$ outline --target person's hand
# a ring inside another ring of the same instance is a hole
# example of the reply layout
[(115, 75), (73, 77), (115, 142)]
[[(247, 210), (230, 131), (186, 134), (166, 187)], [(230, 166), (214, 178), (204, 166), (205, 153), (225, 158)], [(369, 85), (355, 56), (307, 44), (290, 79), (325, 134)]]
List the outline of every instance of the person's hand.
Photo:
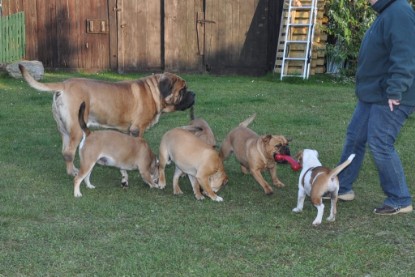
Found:
[(389, 98), (388, 102), (390, 110), (393, 111), (395, 105), (396, 106), (400, 105), (400, 100), (390, 99)]

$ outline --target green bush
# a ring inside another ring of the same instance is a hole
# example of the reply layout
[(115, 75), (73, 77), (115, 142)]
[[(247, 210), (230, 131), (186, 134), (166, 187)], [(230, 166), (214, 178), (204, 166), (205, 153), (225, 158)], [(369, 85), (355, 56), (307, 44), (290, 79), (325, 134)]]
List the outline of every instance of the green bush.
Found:
[[(366, 31), (375, 18), (377, 13), (371, 7), (368, 0), (328, 0), (325, 7), (325, 13), (328, 18), (328, 24), (323, 27), (328, 35), (328, 41), (326, 57), (327, 65), (327, 72), (334, 73), (339, 73), (348, 76), (352, 76), (356, 73), (357, 58), (361, 41)], [(413, 6), (415, 5), (415, 0), (408, 0)]]
[(328, 38), (327, 57), (339, 65), (340, 69), (340, 73), (347, 75), (354, 75), (356, 68), (356, 62), (361, 40), (365, 32), (373, 21), (376, 15), (376, 14), (371, 8), (367, 0), (358, 0), (354, 1), (344, 0), (329, 0), (326, 5), (326, 14), (328, 17), (328, 24), (324, 27), (329, 36)]

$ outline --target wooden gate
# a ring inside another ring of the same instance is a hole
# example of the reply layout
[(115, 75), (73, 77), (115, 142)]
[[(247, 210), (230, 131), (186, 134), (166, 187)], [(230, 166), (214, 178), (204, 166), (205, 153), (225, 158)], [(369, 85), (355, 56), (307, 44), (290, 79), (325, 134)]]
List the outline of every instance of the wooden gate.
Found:
[(3, 0), (3, 15), (24, 11), (26, 16), (26, 59), (38, 59), (48, 68), (65, 68), (94, 70), (143, 71), (199, 72), (260, 74), (272, 70), (274, 63), (282, 1), (266, 0), (108, 0)]

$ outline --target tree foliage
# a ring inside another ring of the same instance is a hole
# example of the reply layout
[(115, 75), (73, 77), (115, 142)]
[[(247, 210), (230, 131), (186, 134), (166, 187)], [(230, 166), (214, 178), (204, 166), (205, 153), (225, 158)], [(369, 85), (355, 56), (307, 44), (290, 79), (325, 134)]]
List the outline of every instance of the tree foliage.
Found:
[[(376, 12), (372, 9), (368, 0), (328, 0), (325, 7), (325, 12), (328, 18), (328, 23), (324, 27), (328, 35), (327, 56), (333, 59), (335, 62), (340, 63), (342, 68), (341, 73), (348, 75), (354, 75), (356, 68), (357, 58), (361, 42), (365, 32), (376, 17)], [(414, 7), (415, 0), (408, 0)]]

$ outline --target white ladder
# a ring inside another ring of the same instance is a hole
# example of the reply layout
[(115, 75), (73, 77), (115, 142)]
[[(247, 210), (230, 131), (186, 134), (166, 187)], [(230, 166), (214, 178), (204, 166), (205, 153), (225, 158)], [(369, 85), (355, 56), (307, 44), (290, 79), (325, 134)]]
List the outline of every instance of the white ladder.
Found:
[[(314, 34), (318, 7), (317, 9), (318, 0), (308, 0), (312, 4), (303, 6), (299, 0), (288, 0), (288, 12), (285, 33), (284, 47), (280, 75), (281, 80), (285, 77), (301, 77), (308, 80), (310, 68)], [(309, 12), (308, 23), (295, 23), (295, 16), (291, 17), (294, 12), (299, 11)], [(306, 40), (293, 40), (293, 30), (296, 28), (306, 28), (307, 37)], [(302, 62), (302, 73), (294, 74), (288, 74), (289, 62), (293, 62), (297, 63)], [(294, 45), (303, 45), (304, 46), (303, 56), (290, 56), (290, 47)], [(292, 5), (294, 1), (298, 5)]]

